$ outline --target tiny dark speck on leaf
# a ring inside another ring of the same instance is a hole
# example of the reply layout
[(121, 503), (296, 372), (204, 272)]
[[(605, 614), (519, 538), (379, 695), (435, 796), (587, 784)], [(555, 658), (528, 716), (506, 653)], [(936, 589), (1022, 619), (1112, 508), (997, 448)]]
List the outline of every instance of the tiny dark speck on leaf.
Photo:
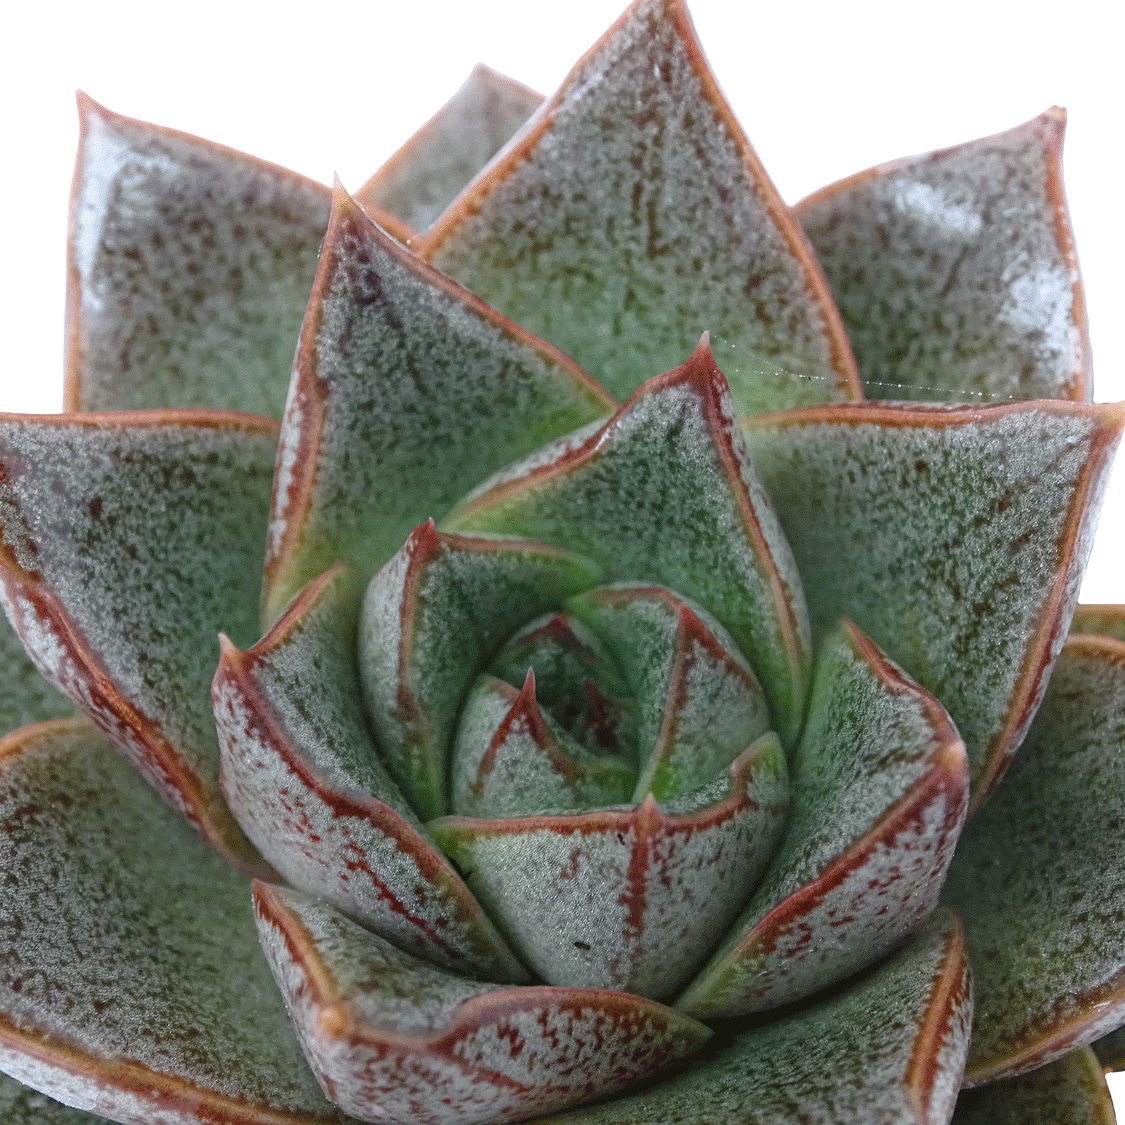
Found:
[(592, 947), (587, 943), (583, 941), (577, 940), (573, 942), (574, 946), (579, 949), (585, 951), (589, 951)]

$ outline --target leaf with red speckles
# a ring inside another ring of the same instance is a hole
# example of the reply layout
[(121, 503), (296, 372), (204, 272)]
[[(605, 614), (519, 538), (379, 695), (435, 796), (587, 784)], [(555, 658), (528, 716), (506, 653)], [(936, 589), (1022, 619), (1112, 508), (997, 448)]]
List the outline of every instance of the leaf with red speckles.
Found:
[(1084, 1048), (1032, 1072), (992, 1084), (982, 1089), (964, 1092), (958, 1100), (952, 1125), (1117, 1125), (1112, 1100), (1102, 1067), (1092, 1049)]
[(372, 204), (390, 211), (418, 231), (425, 231), (475, 174), (481, 170), (527, 120), (543, 100), (539, 93), (478, 63), (462, 86), (356, 193), (356, 199), (364, 208)]
[(791, 767), (792, 809), (783, 841), (758, 890), (709, 963), (676, 1004), (700, 1018), (740, 1016), (795, 1001), (846, 978), (885, 955), (933, 911), (968, 808), (968, 772), (964, 746), (940, 704), (901, 673), (847, 621), (824, 645), (818, 664), (806, 728)]
[(811, 658), (806, 611), (799, 575), (772, 508), (749, 459), (727, 385), (704, 339), (684, 366), (648, 381), (602, 428), (570, 436), (498, 474), (459, 505), (444, 522), (450, 530), (526, 535), (583, 552), (604, 567), (608, 578), (656, 582), (706, 607), (734, 638), (766, 691), (775, 727), (788, 745), (794, 743), (802, 721)]
[(976, 809), (992, 791), (1026, 732), (1073, 612), (1113, 458), (1125, 421), (1123, 406), (1041, 402), (977, 407), (927, 407), (896, 404), (852, 404), (748, 420), (747, 441), (804, 579), (814, 637), (822, 638), (846, 615), (947, 708), (967, 746)]
[(860, 982), (831, 999), (780, 1020), (735, 1035), (710, 1050), (706, 1058), (676, 1078), (605, 1105), (536, 1119), (538, 1125), (781, 1125), (948, 1125), (962, 1076), (972, 1011), (970, 975), (960, 923), (950, 912), (939, 912), (894, 956)]
[(977, 1006), (966, 1082), (973, 1085), (1032, 1069), (1100, 1037), (1125, 1022), (1125, 797), (1125, 642), (1080, 634), (1066, 643), (1034, 725), (996, 793), (966, 827), (942, 897), (964, 913), (977, 990)]
[(303, 1045), (321, 1084), (348, 1114), (382, 1125), (479, 1125), (512, 1121), (615, 1093), (686, 1058), (708, 1041), (708, 1029), (670, 1009), (627, 993), (547, 987), (499, 988), (455, 977), (415, 960), (326, 907), (297, 892), (258, 883), (255, 888), (255, 909), (263, 948), (292, 1013)]
[[(85, 720), (67, 720), (27, 728), (0, 742), (0, 864), (6, 873), (0, 931), (0, 1070), (52, 1097), (131, 1125), (303, 1125), (339, 1123), (338, 1110), (326, 1101), (310, 1072), (261, 953), (249, 913), (247, 881), (187, 828)], [(53, 1120), (44, 1113), (30, 1119), (40, 1125)], [(72, 1125), (72, 1117), (64, 1113), (59, 1125)], [(5, 1113), (5, 1125), (20, 1121)]]
[(257, 585), (277, 440), (277, 423), (246, 415), (205, 410), (117, 414), (9, 417), (0, 421), (0, 513), (4, 542), (0, 558), (0, 594), (17, 631), (44, 675), (106, 732), (169, 803), (224, 855), (256, 872), (268, 870), (231, 817), (218, 788), (219, 754), (209, 694), (221, 629), (245, 641), (257, 635)]
[(369, 719), (387, 767), (419, 813), (428, 819), (447, 811), (448, 750), (464, 695), (485, 661), (510, 633), (570, 595), (597, 584), (599, 568), (576, 553), (524, 539), (452, 535), (436, 532), (432, 521), (414, 531), (405, 545), (371, 582), (364, 597), (359, 630), (359, 671)]
[(458, 863), (475, 893), (524, 960), (546, 980), (571, 986), (616, 988), (659, 998), (673, 994), (688, 981), (714, 941), (732, 921), (761, 874), (780, 835), (787, 807), (788, 791), (784, 755), (774, 734), (753, 743), (717, 780), (660, 807), (650, 795), (640, 807), (494, 820), (448, 817), (429, 824), (441, 847)]
[(442, 270), (595, 372), (610, 392), (623, 399), (655, 372), (669, 369), (706, 330), (731, 350), (732, 390), (740, 413), (861, 398), (853, 359), (827, 286), (801, 230), (762, 167), (706, 64), (683, 0), (637, 0), (579, 63), (512, 146), (471, 184), (422, 241), (422, 253)]
[(201, 139), (123, 117), (80, 95), (81, 139), (74, 181), (68, 260), (68, 410), (102, 410), (180, 407), (228, 408), (280, 418), (285, 400), (293, 356), (329, 213), (329, 189), (289, 171)]
[(522, 689), (489, 675), (481, 676), (471, 689), (461, 710), (451, 756), (451, 808), (457, 815), (490, 818), (514, 817), (626, 803), (635, 785), (635, 770), (621, 755), (591, 753), (540, 708), (536, 695), (534, 671), (529, 668)]
[(370, 577), (393, 555), (416, 525), (444, 515), (459, 498), (488, 475), (556, 437), (610, 414), (616, 403), (571, 361), (444, 277), (383, 231), (338, 187), (296, 360), (294, 381), (283, 424), (263, 592), (264, 616), (271, 624), (292, 595), (331, 564), (346, 558)]
[(340, 565), (304, 589), (272, 631), (244, 654), (226, 639), (213, 685), (213, 701), (222, 754), (221, 785), (235, 817), (266, 859), (291, 884), (323, 898), (398, 945), (459, 972), (489, 980), (524, 980), (527, 976), (448, 861), (437, 850), (382, 764), (365, 722), (355, 666), (355, 633), (359, 591), (355, 573)]
[(704, 610), (659, 587), (622, 584), (596, 589), (567, 602), (570, 609), (606, 642), (634, 693), (638, 749), (642, 770), (632, 799), (639, 803), (650, 791), (658, 801), (681, 796), (713, 780), (751, 743), (770, 728), (770, 719), (761, 686), (727, 631)]
[(1057, 107), (1014, 129), (945, 150), (883, 164), (823, 188), (794, 208), (827, 275), (856, 354), (865, 392), (870, 398), (957, 401), (1062, 398), (1088, 402), (1091, 394), (1091, 366), (1084, 297), (1061, 177), (1061, 162), (1066, 113)]

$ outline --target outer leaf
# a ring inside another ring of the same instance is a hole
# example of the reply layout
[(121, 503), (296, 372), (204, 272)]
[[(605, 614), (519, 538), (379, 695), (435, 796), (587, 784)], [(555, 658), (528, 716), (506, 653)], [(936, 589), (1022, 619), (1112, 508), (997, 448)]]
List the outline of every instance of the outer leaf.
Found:
[(363, 1120), (396, 1125), (467, 1125), (509, 1121), (617, 1091), (678, 1062), (699, 1048), (711, 1034), (706, 1028), (662, 1006), (623, 993), (543, 987), (499, 989), (455, 977), (418, 962), (327, 908), (293, 891), (256, 884), (255, 905), (262, 944), (320, 1082), (338, 1104)]
[(0, 1075), (0, 1119), (7, 1125), (109, 1125), (107, 1119), (70, 1108), (5, 1076)]
[(418, 523), (441, 516), (481, 479), (555, 437), (610, 413), (616, 404), (565, 356), (518, 328), (394, 242), (339, 188), (296, 361), (295, 379), (284, 422), (272, 515), (264, 594), (264, 616), (271, 622), (298, 589), (337, 560), (350, 559), (369, 577), (386, 562)]
[(775, 725), (788, 745), (794, 743), (802, 720), (811, 659), (805, 606), (798, 572), (773, 510), (751, 462), (732, 407), (729, 389), (711, 354), (706, 336), (684, 366), (648, 381), (603, 428), (578, 432), (497, 475), (464, 501), (445, 522), (451, 529), (522, 534), (582, 551), (605, 567), (608, 578), (656, 582), (707, 607), (733, 636), (765, 689)]
[(285, 400), (293, 354), (329, 212), (329, 194), (324, 185), (218, 145), (111, 113), (84, 95), (79, 95), (81, 137), (73, 188), (68, 259), (67, 410), (101, 410), (178, 407), (226, 408), (279, 417)]
[(944, 897), (964, 912), (978, 995), (966, 1082), (973, 1085), (1030, 1070), (1094, 1040), (1125, 1022), (1125, 837), (1120, 830), (1125, 813), (1125, 643), (1081, 635), (1067, 642), (1033, 727), (998, 791), (966, 828), (951, 868)]
[(1125, 422), (1123, 407), (1043, 403), (967, 408), (855, 405), (790, 413), (751, 422), (747, 436), (754, 462), (775, 503), (805, 583), (815, 637), (822, 637), (845, 614), (948, 709), (968, 748), (976, 806), (990, 793), (1031, 721), (1073, 612), (1113, 454)]
[(425, 232), (460, 191), (503, 146), (543, 101), (541, 95), (479, 63), (454, 96), (373, 175), (356, 194), (357, 201), (366, 208), (371, 204), (386, 209), (417, 230)]
[(886, 964), (841, 995), (798, 1014), (737, 1035), (680, 1076), (637, 1095), (586, 1110), (538, 1119), (536, 1125), (771, 1125), (948, 1125), (964, 1066), (971, 1012), (970, 977), (961, 928), (955, 916), (943, 912), (935, 916), (924, 929)]
[(759, 163), (709, 70), (682, 0), (638, 0), (586, 55), (515, 143), (471, 184), (422, 242), (423, 255), (511, 317), (573, 356), (622, 399), (649, 377), (676, 364), (705, 330), (733, 350), (731, 384), (740, 412), (860, 398), (854, 365), (840, 321), (803, 235)]
[(261, 861), (230, 816), (218, 789), (218, 748), (209, 697), (220, 628), (244, 639), (256, 636), (256, 574), (260, 563), (277, 431), (275, 422), (244, 415), (186, 411), (116, 415), (34, 416), (0, 418), (0, 516), (4, 541), (0, 556), (0, 596), (17, 631), (45, 676), (109, 735), (150, 782), (215, 847), (230, 858), (260, 872)]
[(487, 820), (448, 816), (429, 825), (436, 838), (466, 874), (466, 879), (514, 946), (544, 979), (566, 985), (617, 988), (657, 998), (672, 995), (689, 980), (718, 934), (723, 933), (758, 880), (781, 833), (788, 797), (784, 755), (772, 733), (752, 745), (714, 782), (660, 808), (650, 795), (640, 807), (600, 809), (584, 813)]
[(275, 869), (293, 885), (325, 899), (400, 946), (468, 975), (491, 980), (523, 980), (527, 976), (450, 864), (436, 849), (381, 763), (364, 718), (355, 665), (355, 627), (359, 596), (354, 573), (337, 566), (308, 586), (271, 632), (244, 654), (224, 638), (221, 662), (213, 683), (213, 698), (222, 754), (222, 789), (239, 823)]
[(72, 715), (73, 709), (69, 702), (54, 689), (38, 671), (6, 618), (0, 616), (0, 731), (8, 731), (35, 722)]
[(441, 815), (447, 808), (448, 754), (458, 712), (470, 684), (505, 637), (568, 596), (596, 584), (600, 574), (594, 565), (575, 553), (527, 540), (471, 537), (437, 533), (432, 521), (415, 531), (400, 552), (374, 578), (365, 593), (359, 632), (359, 670), (370, 722), (386, 764), (416, 809), (426, 817)]
[(760, 886), (708, 965), (677, 1002), (677, 1007), (702, 1018), (744, 1015), (804, 998), (866, 967), (891, 950), (934, 910), (968, 806), (968, 768), (963, 744), (942, 706), (900, 672), (846, 620), (822, 648), (805, 730), (791, 768), (792, 807), (784, 839)]
[(826, 187), (796, 206), (797, 214), (826, 272), (856, 354), (866, 393), (873, 398), (965, 401), (1059, 398), (1088, 401), (1092, 391), (1085, 303), (1061, 177), (1061, 158), (1066, 112), (1056, 107), (1016, 129), (946, 150), (885, 164)]
[(5, 908), (0, 918), (0, 1068), (57, 1099), (132, 1125), (220, 1125), (302, 1125), (339, 1120), (313, 1080), (262, 958), (246, 908), (247, 885), (241, 877), (182, 824), (87, 723), (72, 719), (28, 728), (0, 743), (0, 862), (5, 873)]
[(1102, 1068), (1092, 1050), (1085, 1048), (1035, 1071), (965, 1093), (958, 1099), (952, 1125), (1117, 1125), (1112, 1101)]

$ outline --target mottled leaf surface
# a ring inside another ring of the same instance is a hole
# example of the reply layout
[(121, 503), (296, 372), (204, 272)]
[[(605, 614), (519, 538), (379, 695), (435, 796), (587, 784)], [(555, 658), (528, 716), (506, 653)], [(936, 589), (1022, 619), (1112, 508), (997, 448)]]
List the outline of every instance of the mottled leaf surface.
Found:
[(307, 1067), (256, 940), (246, 881), (181, 822), (84, 719), (33, 727), (0, 743), (0, 865), (5, 874), (5, 906), (0, 922), (0, 1068), (54, 1098), (132, 1125), (194, 1125), (199, 1121), (263, 1125), (300, 1125), (338, 1120)]
[(651, 377), (677, 364), (706, 330), (732, 352), (731, 385), (740, 413), (860, 398), (853, 360), (823, 277), (798, 226), (759, 163), (707, 65), (682, 0), (637, 0), (566, 78), (561, 88), (503, 156), (479, 176), (422, 241), (422, 254), (488, 302), (572, 356), (621, 399)]
[(437, 850), (381, 762), (365, 721), (355, 664), (359, 588), (355, 573), (340, 565), (310, 584), (271, 631), (244, 654), (225, 638), (212, 696), (221, 749), (221, 785), (235, 817), (266, 859), (291, 884), (323, 898), (398, 945), (462, 973), (489, 980), (521, 980), (527, 977), (450, 864)]
[(635, 1095), (589, 1109), (536, 1119), (538, 1125), (787, 1125), (948, 1125), (960, 1083), (971, 1016), (970, 973), (958, 920), (944, 912), (934, 917), (911, 942), (880, 968), (837, 997), (786, 1019), (731, 1037), (680, 1076)]
[(479, 1125), (510, 1121), (610, 1094), (681, 1061), (704, 1044), (711, 1034), (705, 1027), (665, 1007), (628, 994), (551, 987), (497, 988), (451, 975), (412, 958), (326, 907), (294, 891), (256, 884), (255, 905), (261, 942), (318, 1077), (338, 1105), (363, 1120), (389, 1125)]
[(765, 689), (774, 725), (788, 745), (795, 741), (803, 715), (811, 657), (806, 613), (800, 578), (773, 509), (750, 459), (733, 409), (729, 388), (704, 338), (685, 365), (648, 381), (603, 428), (580, 431), (500, 473), (459, 504), (445, 523), (451, 529), (525, 535), (578, 550), (602, 564), (609, 579), (655, 582), (703, 605), (731, 634)]
[(663, 806), (650, 796), (638, 807), (493, 820), (449, 817), (430, 823), (434, 836), (462, 870), (470, 886), (520, 954), (543, 979), (562, 985), (620, 989), (657, 998), (676, 994), (703, 960), (716, 936), (724, 932), (758, 880), (781, 833), (789, 797), (784, 756), (775, 734), (756, 741), (715, 781)]
[(772, 497), (803, 577), (815, 636), (822, 637), (845, 614), (948, 709), (967, 746), (977, 805), (995, 784), (1026, 730), (1067, 629), (1089, 553), (1108, 471), (1125, 418), (1122, 408), (1058, 403), (967, 408), (849, 405), (751, 420), (746, 434), (754, 463)]
[(0, 731), (7, 732), (31, 723), (73, 715), (73, 707), (39, 672), (6, 618), (0, 618)]
[(107, 1119), (66, 1106), (5, 1076), (0, 1075), (0, 1119), (7, 1125), (109, 1125)]
[(286, 409), (271, 520), (264, 598), (265, 617), (271, 622), (298, 589), (333, 563), (348, 558), (370, 577), (400, 548), (411, 530), (429, 518), (441, 518), (461, 496), (491, 473), (561, 435), (612, 412), (616, 404), (566, 357), (524, 332), (441, 275), (387, 235), (339, 188), (296, 361), (295, 380)]
[(889, 952), (934, 910), (968, 807), (968, 769), (964, 746), (940, 704), (901, 673), (848, 621), (825, 642), (819, 659), (806, 726), (791, 768), (791, 809), (784, 838), (762, 882), (713, 957), (676, 1005), (701, 1018), (744, 1015), (797, 1000), (850, 976)]
[(451, 756), (451, 810), (458, 815), (488, 818), (513, 817), (626, 803), (632, 795), (637, 770), (621, 755), (591, 753), (540, 707), (536, 696), (534, 671), (529, 669), (521, 690), (491, 676), (481, 676), (467, 695), (458, 723)]
[(99, 415), (13, 417), (0, 421), (0, 522), (3, 528), (0, 591), (8, 614), (43, 674), (113, 739), (142, 773), (217, 849), (253, 868), (261, 863), (230, 816), (219, 792), (217, 743), (209, 695), (221, 629), (247, 644), (257, 636), (257, 587), (277, 438), (277, 423), (251, 416), (217, 412), (186, 411)]
[(1061, 176), (1061, 153), (1066, 114), (1058, 106), (1016, 129), (942, 151), (885, 164), (826, 187), (795, 207), (824, 269), (848, 331), (868, 398), (962, 401), (1057, 398), (1089, 401), (1091, 370), (1085, 304)]
[(365, 208), (372, 203), (391, 212), (418, 231), (426, 231), (460, 191), (506, 143), (542, 102), (542, 95), (478, 63), (462, 86), (356, 193), (356, 198)]
[(329, 214), (329, 189), (286, 170), (207, 141), (120, 116), (79, 95), (81, 136), (72, 196), (68, 265), (67, 409), (104, 410), (179, 407), (225, 408), (276, 417), (282, 414), (296, 344)]
[(435, 531), (432, 521), (413, 532), (407, 543), (371, 582), (364, 596), (359, 632), (360, 678), (369, 718), (385, 763), (416, 809), (426, 819), (448, 811), (448, 755), (456, 719), (466, 692), (490, 654), (516, 629), (573, 594), (596, 584), (600, 574), (594, 564), (572, 552), (523, 539), (449, 535)]
[(1092, 1049), (1084, 1048), (1037, 1070), (962, 1094), (957, 1103), (952, 1125), (1117, 1125), (1112, 1101), (1103, 1070)]
[(950, 871), (944, 897), (964, 915), (977, 992), (972, 1049), (965, 1079), (972, 1085), (1025, 1071), (1093, 1041), (1125, 1021), (1125, 799), (1125, 643), (1085, 636), (1067, 642), (1033, 726), (998, 791), (967, 825)]
[(650, 791), (659, 800), (680, 796), (714, 780), (751, 743), (770, 728), (770, 718), (762, 688), (727, 631), (704, 610), (660, 588), (623, 584), (598, 589), (570, 600), (569, 607), (608, 644), (633, 692), (637, 750), (642, 770), (632, 799), (639, 804)]

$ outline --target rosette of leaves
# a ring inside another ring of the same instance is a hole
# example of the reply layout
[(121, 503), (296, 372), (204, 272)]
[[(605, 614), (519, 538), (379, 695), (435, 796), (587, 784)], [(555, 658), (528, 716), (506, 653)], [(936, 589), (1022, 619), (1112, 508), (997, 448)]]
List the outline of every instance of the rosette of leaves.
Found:
[(14, 630), (6, 659), (11, 733), (0, 749), (0, 1069), (6, 1122), (481, 1123), (530, 1119), (578, 1125), (1112, 1120), (1102, 1069), (1118, 1060), (1125, 1013), (1125, 609), (1074, 606), (1124, 410), (1092, 404), (1082, 296), (1060, 182), (1061, 110), (993, 138), (864, 172), (787, 209), (720, 95), (679, 0), (637, 0), (548, 101), (484, 69), (354, 197), (193, 138), (120, 117), (84, 98), (70, 237), (67, 414), (0, 420), (0, 591)]

